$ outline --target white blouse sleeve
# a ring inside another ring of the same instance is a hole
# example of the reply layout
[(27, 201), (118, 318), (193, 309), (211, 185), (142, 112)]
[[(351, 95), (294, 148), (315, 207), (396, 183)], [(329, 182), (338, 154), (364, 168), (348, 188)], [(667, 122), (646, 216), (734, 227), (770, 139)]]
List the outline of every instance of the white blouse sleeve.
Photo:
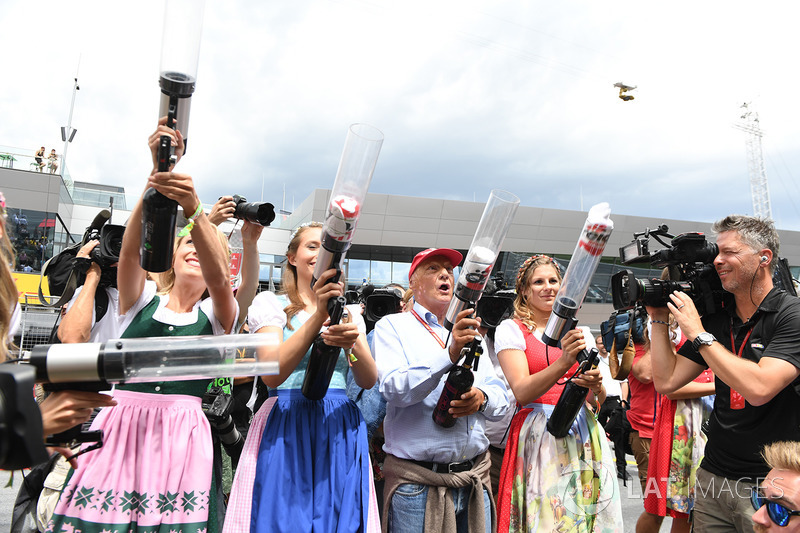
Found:
[(583, 332), (587, 352), (592, 349), (597, 347), (595, 337), (587, 326), (583, 326), (578, 328)]
[(495, 334), (495, 346), (496, 354), (506, 349), (517, 349), (523, 351), (526, 349), (525, 339), (517, 323), (512, 319), (505, 319), (497, 328)]
[(250, 332), (254, 333), (264, 327), (273, 326), (283, 329), (286, 325), (286, 315), (284, 311), (284, 307), (273, 293), (264, 291), (258, 294), (254, 299), (249, 309), (247, 321)]

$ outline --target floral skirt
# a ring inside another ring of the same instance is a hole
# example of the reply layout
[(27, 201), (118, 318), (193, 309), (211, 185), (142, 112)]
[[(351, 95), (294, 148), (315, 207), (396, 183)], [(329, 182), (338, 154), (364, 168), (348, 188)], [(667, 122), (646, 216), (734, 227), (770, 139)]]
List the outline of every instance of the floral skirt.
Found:
[(547, 420), (553, 406), (532, 403), (515, 415), (510, 428), (501, 474), (498, 501), (498, 532), (568, 531), (577, 533), (600, 532), (623, 532), (620, 497), (613, 458), (606, 436), (590, 412), (584, 406), (568, 435), (563, 438), (553, 437), (546, 429)]
[(647, 480), (644, 495), (644, 509), (649, 513), (661, 516), (667, 515), (686, 519), (693, 506), (695, 495), (696, 470), (702, 460), (707, 439), (701, 430), (702, 423), (709, 413), (703, 401), (698, 399), (672, 401), (665, 398), (657, 415), (651, 449)]
[(216, 509), (216, 497), (211, 498), (213, 461), (213, 450), (210, 426), (201, 408), (201, 398), (182, 395), (164, 395), (117, 390), (114, 394), (118, 406), (103, 409), (93, 422), (91, 429), (103, 429), (105, 445), (78, 458), (79, 468), (73, 472), (64, 489), (48, 528), (48, 532), (116, 533), (129, 532), (188, 532), (206, 531), (210, 524), (216, 524), (216, 518), (209, 519)]

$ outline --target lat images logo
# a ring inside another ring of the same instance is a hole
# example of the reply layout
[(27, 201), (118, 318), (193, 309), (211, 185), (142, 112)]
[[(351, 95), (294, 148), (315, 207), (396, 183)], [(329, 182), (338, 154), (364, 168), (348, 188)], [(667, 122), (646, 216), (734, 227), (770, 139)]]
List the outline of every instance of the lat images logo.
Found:
[(560, 495), (561, 503), (566, 510), (577, 516), (596, 515), (608, 507), (611, 503), (617, 490), (616, 472), (612, 471), (600, 462), (589, 462), (581, 460), (563, 466), (556, 489), (556, 494)]

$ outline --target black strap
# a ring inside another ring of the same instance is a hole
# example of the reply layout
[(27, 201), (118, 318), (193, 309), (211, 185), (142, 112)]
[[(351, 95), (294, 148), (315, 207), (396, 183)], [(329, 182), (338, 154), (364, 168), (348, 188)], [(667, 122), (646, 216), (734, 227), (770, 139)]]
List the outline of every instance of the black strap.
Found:
[[(52, 257), (42, 266), (38, 291), (39, 302), (43, 305), (49, 307), (58, 307), (62, 306), (70, 301), (78, 285), (78, 273), (74, 267), (68, 279), (64, 290), (59, 298), (55, 302), (47, 300), (42, 291), (42, 281), (47, 274), (47, 269), (51, 261), (57, 257), (57, 255)], [(56, 298), (52, 294), (49, 298)]]

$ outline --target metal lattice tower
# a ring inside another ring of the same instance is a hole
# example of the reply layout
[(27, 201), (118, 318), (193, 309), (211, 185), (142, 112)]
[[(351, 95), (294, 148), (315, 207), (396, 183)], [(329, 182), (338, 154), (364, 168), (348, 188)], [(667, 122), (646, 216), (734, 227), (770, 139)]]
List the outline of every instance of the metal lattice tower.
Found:
[(753, 216), (772, 219), (768, 186), (762, 148), (762, 139), (763, 133), (761, 129), (757, 112), (750, 110), (750, 103), (746, 102), (741, 107), (744, 113), (740, 116), (741, 122), (733, 126), (747, 133), (746, 145), (748, 156), (748, 164), (753, 212)]

